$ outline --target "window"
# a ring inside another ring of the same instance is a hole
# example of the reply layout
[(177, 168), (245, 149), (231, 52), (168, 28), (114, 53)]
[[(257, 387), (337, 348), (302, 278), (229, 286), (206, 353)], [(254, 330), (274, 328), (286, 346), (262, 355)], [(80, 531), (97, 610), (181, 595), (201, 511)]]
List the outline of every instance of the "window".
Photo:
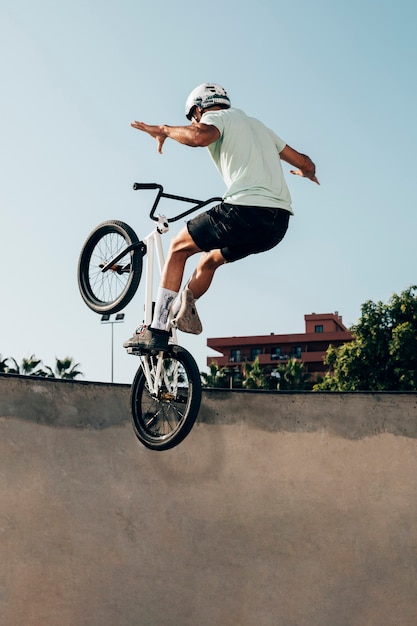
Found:
[(291, 356), (294, 358), (300, 359), (301, 357), (302, 350), (301, 346), (293, 346), (291, 349)]
[(233, 362), (240, 362), (241, 360), (241, 350), (239, 349), (233, 349), (231, 350), (231, 354), (230, 361)]
[(315, 325), (315, 333), (323, 333), (323, 325)]
[(255, 360), (262, 352), (261, 348), (252, 348), (251, 351), (251, 361), (255, 361)]
[(271, 360), (279, 360), (281, 356), (281, 348), (279, 347), (273, 347), (271, 351)]

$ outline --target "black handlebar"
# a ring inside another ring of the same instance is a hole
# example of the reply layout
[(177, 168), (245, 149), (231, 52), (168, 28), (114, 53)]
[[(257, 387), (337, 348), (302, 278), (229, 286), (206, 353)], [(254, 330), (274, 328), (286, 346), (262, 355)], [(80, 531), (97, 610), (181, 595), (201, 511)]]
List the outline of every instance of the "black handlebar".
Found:
[(174, 222), (191, 213), (212, 203), (222, 201), (222, 197), (214, 197), (204, 201), (181, 196), (164, 193), (162, 185), (155, 183), (139, 183), (135, 182), (133, 185), (133, 190), (138, 190), (143, 189), (152, 190), (159, 189), (152, 208), (150, 212), (150, 218), (157, 222), (158, 218), (155, 216), (155, 212), (161, 198), (166, 198), (191, 203), (195, 205), (190, 209), (172, 218), (167, 218), (168, 223)]
[(162, 186), (158, 184), (154, 183), (139, 183), (135, 182), (133, 185), (133, 189), (135, 190), (144, 189), (155, 189), (159, 188), (162, 189)]

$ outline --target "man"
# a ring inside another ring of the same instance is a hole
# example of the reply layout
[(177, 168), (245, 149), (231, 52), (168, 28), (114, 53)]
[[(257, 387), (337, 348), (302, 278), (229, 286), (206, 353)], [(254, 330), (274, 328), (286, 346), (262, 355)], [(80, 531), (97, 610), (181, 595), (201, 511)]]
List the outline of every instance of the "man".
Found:
[[(227, 187), (222, 203), (194, 218), (173, 238), (167, 257), (157, 295), (153, 320), (149, 328), (138, 329), (133, 337), (122, 345), (148, 351), (165, 350), (170, 336), (166, 326), (173, 313), (179, 330), (199, 334), (201, 326), (194, 304), (209, 288), (215, 272), (222, 265), (273, 248), (284, 238), (292, 214), (291, 199), (282, 170), (281, 159), (296, 167), (290, 173), (308, 178), (318, 184), (314, 164), (309, 157), (296, 151), (259, 121), (232, 107), (227, 92), (217, 84), (205, 83), (195, 88), (187, 98), (185, 113), (191, 124), (187, 126), (150, 125), (136, 121), (130, 125), (156, 139), (158, 152), (162, 154), (163, 145), (167, 137), (191, 147), (207, 147)], [(189, 256), (203, 252), (196, 270), (183, 292), (179, 294), (186, 262)]]

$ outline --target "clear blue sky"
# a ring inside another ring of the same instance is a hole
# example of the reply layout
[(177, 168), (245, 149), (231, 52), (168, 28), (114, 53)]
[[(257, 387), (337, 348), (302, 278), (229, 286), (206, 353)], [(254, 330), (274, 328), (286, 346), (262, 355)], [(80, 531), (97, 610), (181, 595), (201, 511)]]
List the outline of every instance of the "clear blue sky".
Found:
[[(197, 337), (180, 334), (180, 342), (194, 353), (201, 369), (205, 369), (207, 337), (304, 331), (304, 313), (339, 311), (348, 327), (359, 319), (361, 304), (369, 299), (384, 301), (416, 282), (417, 193), (416, 176), (416, 3), (411, 0), (356, 0), (340, 3), (329, 0), (287, 2), (260, 0), (256, 3), (217, 0), (196, 6), (189, 2), (113, 0), (0, 0), (1, 95), (0, 100), (0, 190), (2, 270), (1, 274), (0, 353), (20, 360), (34, 354), (53, 367), (56, 357), (70, 356), (80, 363), (86, 380), (110, 380), (110, 328), (80, 300), (76, 277), (78, 254), (88, 233), (104, 219), (120, 219), (130, 224), (141, 237), (149, 231), (147, 198), (130, 189), (134, 180), (162, 183), (167, 192), (203, 198), (224, 193), (224, 186), (205, 149), (192, 149), (167, 141), (161, 157), (152, 139), (130, 128), (133, 118), (150, 123), (183, 124), (185, 96), (200, 82), (215, 81), (226, 87), (235, 106), (262, 120), (293, 147), (312, 156), (322, 186), (287, 174), (295, 214), (284, 242), (273, 251), (220, 269), (210, 292), (198, 304), (205, 331)], [(115, 381), (130, 383), (138, 363), (120, 346), (142, 319), (139, 293), (126, 310), (126, 322), (114, 327)], [(195, 266), (191, 259), (187, 275)]]

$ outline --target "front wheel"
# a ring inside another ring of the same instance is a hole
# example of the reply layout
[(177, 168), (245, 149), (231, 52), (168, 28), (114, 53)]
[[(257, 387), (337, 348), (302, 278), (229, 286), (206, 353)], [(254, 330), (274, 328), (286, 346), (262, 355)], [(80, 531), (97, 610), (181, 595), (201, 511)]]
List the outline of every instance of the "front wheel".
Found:
[[(84, 245), (79, 258), (78, 269), (78, 284), (82, 297), (89, 308), (98, 313), (116, 313), (125, 307), (133, 297), (141, 280), (143, 255), (146, 250), (131, 227), (123, 222), (113, 220), (102, 223), (91, 232)], [(107, 271), (102, 270), (108, 265)]]
[(197, 416), (201, 402), (201, 381), (199, 372), (196, 362), (189, 352), (180, 346), (172, 345), (163, 355), (151, 356), (141, 356), (142, 363), (136, 375), (131, 388), (131, 407), (134, 431), (141, 443), (148, 448), (160, 451), (170, 449), (182, 442), (191, 430)]

